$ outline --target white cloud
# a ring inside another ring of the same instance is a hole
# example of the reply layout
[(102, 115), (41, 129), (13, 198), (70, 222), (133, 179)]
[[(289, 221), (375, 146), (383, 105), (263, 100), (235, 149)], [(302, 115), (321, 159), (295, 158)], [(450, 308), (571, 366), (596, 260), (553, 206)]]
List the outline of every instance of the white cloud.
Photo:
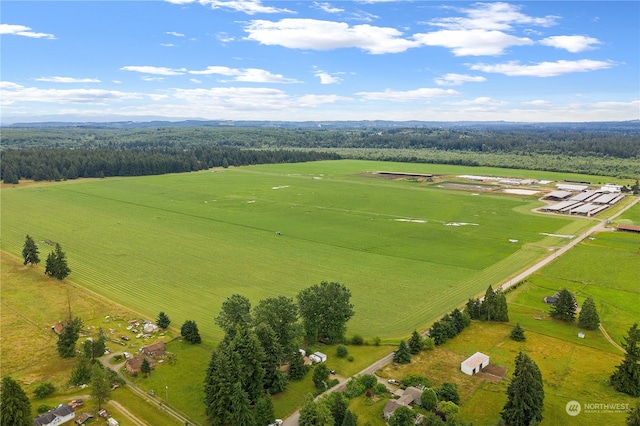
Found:
[(59, 104), (73, 103), (92, 104), (104, 104), (109, 101), (117, 101), (142, 98), (142, 94), (116, 91), (93, 89), (42, 89), (34, 87), (25, 87), (21, 85), (9, 82), (4, 82), (0, 87), (0, 93), (3, 105), (10, 105), (18, 102), (22, 103), (27, 102), (60, 103)]
[(187, 70), (183, 68), (179, 69), (173, 69), (164, 67), (146, 66), (124, 66), (119, 70), (138, 72), (148, 74), (169, 76), (180, 75), (184, 74)]
[(464, 100), (456, 103), (457, 105), (470, 106), (489, 106), (487, 107), (503, 106), (508, 104), (508, 102), (504, 101), (497, 100), (489, 97), (479, 97), (474, 99), (468, 100)]
[(474, 3), (471, 8), (449, 8), (463, 13), (467, 17), (455, 17), (439, 18), (429, 21), (431, 25), (453, 30), (473, 30), (477, 29), (486, 30), (496, 30), (503, 31), (512, 29), (514, 25), (533, 25), (545, 27), (555, 25), (558, 17), (549, 15), (544, 17), (532, 17), (519, 12), (523, 7), (501, 2), (492, 2), (488, 3)]
[(426, 88), (420, 88), (415, 90), (403, 91), (396, 91), (388, 89), (382, 92), (360, 92), (355, 94), (367, 100), (384, 100), (398, 102), (405, 102), (410, 101), (425, 100), (433, 98), (456, 96), (460, 93), (452, 89)]
[(401, 32), (393, 28), (372, 26), (367, 24), (351, 26), (346, 23), (309, 19), (288, 18), (275, 22), (263, 20), (254, 20), (244, 29), (249, 34), (246, 38), (267, 45), (278, 45), (290, 48), (299, 49), (328, 50), (340, 48), (358, 48), (372, 54), (395, 53), (403, 52), (410, 48), (420, 46), (414, 41), (404, 39)]
[(524, 37), (518, 37), (507, 34), (501, 31), (491, 30), (475, 29), (473, 30), (443, 30), (429, 33), (417, 34), (413, 36), (415, 40), (425, 45), (432, 46), (439, 46), (451, 49), (455, 56), (502, 55), (508, 47), (535, 44), (531, 39)]
[(193, 3), (198, 3), (204, 6), (208, 6), (214, 9), (225, 9), (245, 13), (249, 15), (253, 15), (257, 13), (293, 13), (291, 10), (263, 5), (260, 0), (166, 0), (167, 2), (181, 5)]
[(172, 43), (161, 43), (160, 45), (164, 47), (175, 47), (176, 45)]
[(193, 78), (189, 80), (192, 81), (190, 82), (197, 84), (201, 84), (202, 82), (202, 81), (198, 79)]
[(544, 62), (533, 65), (525, 65), (521, 64), (517, 61), (512, 61), (500, 64), (478, 64), (470, 65), (470, 69), (490, 73), (497, 73), (509, 76), (520, 76), (549, 77), (578, 72), (585, 72), (611, 68), (616, 64), (610, 61), (598, 61), (585, 59), (574, 61), (561, 60), (554, 62)]
[(324, 85), (333, 84), (337, 84), (341, 82), (342, 82), (342, 78), (339, 77), (335, 75), (333, 75), (325, 71), (319, 70), (314, 73), (314, 75), (320, 79), (320, 83)]
[(0, 35), (15, 35), (27, 37), (32, 38), (38, 38), (55, 39), (55, 35), (44, 33), (33, 32), (30, 27), (19, 25), (4, 24), (0, 24)]
[(216, 38), (221, 42), (223, 43), (227, 43), (235, 40), (235, 38), (224, 32), (219, 32), (221, 33), (216, 34)]
[(314, 2), (313, 4), (316, 8), (321, 10), (326, 13), (339, 13), (344, 12), (344, 9), (338, 8), (333, 6), (329, 3), (323, 2)]
[(52, 77), (46, 77), (36, 78), (36, 81), (48, 82), (61, 83), (98, 83), (102, 82), (98, 79), (90, 78), (81, 78), (65, 77), (56, 76)]
[(584, 36), (575, 35), (571, 36), (553, 36), (540, 40), (540, 44), (566, 50), (572, 53), (577, 53), (582, 51), (596, 49), (595, 45), (602, 44), (599, 40), (595, 38)]
[(170, 31), (169, 32), (165, 32), (165, 34), (170, 35), (172, 35), (176, 37), (185, 37), (185, 35), (181, 33)]
[(453, 73), (448, 73), (441, 77), (435, 79), (436, 84), (443, 86), (454, 86), (461, 85), (468, 82), (482, 82), (486, 81), (486, 78), (482, 76), (473, 76), (461, 74)]
[(522, 103), (523, 105), (532, 106), (538, 106), (542, 107), (545, 106), (549, 106), (553, 104), (549, 101), (543, 100), (533, 100), (531, 101), (527, 101)]
[(252, 68), (238, 69), (221, 66), (209, 66), (207, 69), (198, 71), (189, 71), (190, 74), (201, 75), (208, 75), (215, 74), (234, 77), (233, 81), (260, 83), (299, 83), (296, 79), (287, 78), (280, 74), (273, 74), (270, 72), (262, 69)]

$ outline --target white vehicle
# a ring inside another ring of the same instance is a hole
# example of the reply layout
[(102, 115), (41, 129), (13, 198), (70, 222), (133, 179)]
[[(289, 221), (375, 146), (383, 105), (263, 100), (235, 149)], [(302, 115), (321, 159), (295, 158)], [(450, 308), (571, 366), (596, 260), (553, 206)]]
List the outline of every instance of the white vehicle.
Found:
[(268, 426), (281, 426), (283, 424), (283, 420), (281, 419), (276, 419), (274, 423), (269, 424)]
[(126, 359), (130, 359), (132, 357), (130, 353), (126, 352), (123, 352), (123, 354)]

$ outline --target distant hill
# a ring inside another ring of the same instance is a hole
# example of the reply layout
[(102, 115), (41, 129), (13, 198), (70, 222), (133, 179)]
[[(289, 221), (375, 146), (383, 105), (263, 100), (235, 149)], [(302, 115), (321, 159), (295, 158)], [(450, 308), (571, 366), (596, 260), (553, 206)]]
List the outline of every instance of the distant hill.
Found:
[(56, 127), (130, 129), (143, 128), (184, 127), (242, 127), (300, 129), (380, 129), (403, 128), (434, 128), (484, 130), (563, 130), (597, 132), (606, 131), (640, 133), (640, 120), (605, 122), (544, 122), (540, 123), (493, 121), (488, 122), (472, 121), (443, 122), (439, 121), (389, 121), (383, 120), (361, 121), (304, 121), (300, 122), (288, 121), (240, 121), (218, 120), (184, 120), (180, 121), (160, 120), (128, 121), (94, 122), (82, 121), (72, 122), (54, 121), (14, 123), (9, 125), (3, 125), (4, 128), (31, 128)]

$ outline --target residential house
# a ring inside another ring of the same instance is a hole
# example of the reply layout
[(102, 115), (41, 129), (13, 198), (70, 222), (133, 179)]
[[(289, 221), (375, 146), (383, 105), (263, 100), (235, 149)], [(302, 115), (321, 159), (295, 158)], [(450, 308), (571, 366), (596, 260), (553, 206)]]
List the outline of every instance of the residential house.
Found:
[(145, 355), (155, 358), (163, 357), (165, 353), (166, 344), (163, 342), (157, 342), (148, 346), (142, 347), (140, 351)]
[(156, 364), (154, 360), (150, 358), (143, 355), (139, 355), (132, 358), (127, 359), (125, 365), (125, 369), (127, 373), (131, 375), (141, 373), (141, 368), (143, 360), (147, 359), (151, 368), (155, 368)]
[(65, 423), (75, 418), (75, 410), (68, 405), (61, 405), (41, 415), (40, 415), (34, 419), (34, 426), (57, 426)]
[(402, 394), (399, 399), (390, 399), (385, 406), (383, 410), (383, 414), (384, 418), (388, 420), (393, 414), (397, 408), (403, 406), (411, 408), (411, 404), (416, 404), (421, 405), (421, 400), (422, 390), (416, 387), (407, 387)]

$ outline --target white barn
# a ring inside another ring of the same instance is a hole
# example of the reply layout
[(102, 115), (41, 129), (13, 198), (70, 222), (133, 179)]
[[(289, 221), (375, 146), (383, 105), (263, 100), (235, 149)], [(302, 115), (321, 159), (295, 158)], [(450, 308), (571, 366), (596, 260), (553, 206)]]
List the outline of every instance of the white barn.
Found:
[(477, 352), (471, 356), (461, 363), (461, 371), (469, 375), (473, 375), (481, 371), (485, 367), (489, 364), (489, 356), (484, 354), (480, 352)]

